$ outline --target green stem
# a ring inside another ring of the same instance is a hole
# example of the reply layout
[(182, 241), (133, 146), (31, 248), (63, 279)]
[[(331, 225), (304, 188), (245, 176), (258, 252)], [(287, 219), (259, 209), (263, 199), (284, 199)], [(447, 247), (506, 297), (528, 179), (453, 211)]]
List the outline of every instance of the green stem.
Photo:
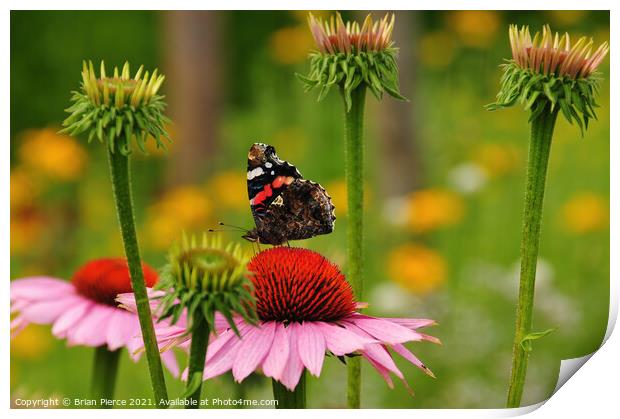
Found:
[(138, 314), (155, 400), (157, 406), (166, 407), (163, 401), (168, 399), (159, 350), (157, 345), (150, 307), (145, 284), (135, 225), (132, 198), (129, 163), (129, 157), (121, 153), (117, 148), (114, 152), (108, 149), (109, 165), (117, 213), (125, 252), (128, 264), (132, 286), (135, 298)]
[(524, 348), (523, 339), (531, 332), (534, 301), (535, 281), (542, 217), (543, 202), (548, 162), (549, 158), (553, 132), (558, 112), (547, 107), (541, 114), (532, 120), (527, 171), (520, 255), (521, 263), (519, 293), (517, 309), (515, 337), (513, 347), (511, 375), (507, 403), (507, 407), (516, 407), (520, 406), (526, 376), (529, 351)]
[(275, 380), (272, 380), (272, 385), (274, 397), (277, 402), (276, 409), (302, 409), (306, 408), (306, 372), (304, 370), (296, 387), (293, 391), (289, 391), (284, 385)]
[[(188, 367), (188, 379), (187, 384), (188, 388), (192, 386), (196, 386), (192, 393), (187, 395), (186, 399), (189, 403), (185, 404), (187, 409), (195, 409), (199, 408), (202, 385), (202, 378), (205, 365), (206, 355), (210, 331), (209, 326), (200, 310), (194, 311), (192, 334)], [(197, 383), (195, 382), (197, 373)]]
[[(95, 349), (93, 365), (91, 392), (92, 397), (97, 400), (106, 399), (113, 399), (116, 379), (121, 349), (113, 351), (108, 350), (106, 346), (100, 346)], [(105, 408), (109, 406), (106, 404), (100, 404), (99, 408)]]
[[(357, 300), (361, 301), (363, 294), (363, 236), (364, 150), (363, 125), (366, 87), (361, 85), (351, 92), (351, 108), (347, 111), (345, 102), (345, 173), (348, 203), (347, 249), (348, 265), (348, 279), (352, 287)], [(360, 408), (361, 371), (361, 363), (359, 357), (355, 357), (348, 360), (348, 374), (347, 403), (349, 408)]]

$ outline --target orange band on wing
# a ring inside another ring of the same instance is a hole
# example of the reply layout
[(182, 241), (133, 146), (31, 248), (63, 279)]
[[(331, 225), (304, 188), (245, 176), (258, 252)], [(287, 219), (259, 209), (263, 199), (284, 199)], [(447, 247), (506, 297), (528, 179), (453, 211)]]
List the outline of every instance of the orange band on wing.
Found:
[(261, 192), (257, 193), (253, 199), (251, 201), (251, 205), (259, 205), (269, 197), (272, 196), (273, 192), (270, 185), (268, 183)]

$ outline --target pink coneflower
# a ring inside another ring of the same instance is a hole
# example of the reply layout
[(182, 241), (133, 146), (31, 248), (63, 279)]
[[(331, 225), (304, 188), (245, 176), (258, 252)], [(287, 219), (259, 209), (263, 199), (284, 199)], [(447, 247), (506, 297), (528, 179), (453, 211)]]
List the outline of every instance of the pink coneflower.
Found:
[(577, 42), (571, 45), (569, 34), (566, 33), (560, 37), (559, 33), (553, 33), (548, 25), (543, 26), (542, 35), (537, 32), (532, 40), (528, 27), (524, 26), (520, 29), (515, 25), (511, 25), (509, 31), (513, 59), (516, 64), (523, 68), (547, 75), (566, 76), (574, 79), (588, 77), (596, 70), (609, 51), (609, 46), (607, 42), (602, 43), (595, 52), (591, 53), (593, 42), (592, 38), (581, 37)]
[(382, 20), (373, 23), (370, 13), (366, 18), (361, 28), (357, 22), (348, 22), (345, 24), (340, 14), (336, 13), (335, 20), (333, 14), (328, 22), (316, 18), (310, 13), (308, 17), (309, 25), (317, 46), (322, 53), (335, 54), (335, 53), (368, 52), (375, 52), (384, 50), (392, 46), (391, 36), (394, 25), (394, 15), (386, 14)]
[[(68, 346), (81, 345), (92, 347), (106, 346), (111, 352), (126, 346), (135, 362), (141, 355), (135, 351), (141, 346), (140, 333), (140, 327), (137, 315), (116, 306), (115, 299), (118, 293), (132, 292), (126, 259), (119, 258), (105, 258), (91, 261), (82, 266), (73, 276), (70, 282), (57, 278), (42, 276), (18, 279), (11, 282), (11, 313), (18, 313), (11, 323), (11, 329), (15, 335), (30, 323), (52, 325), (52, 334), (60, 339), (67, 339)], [(152, 287), (158, 280), (157, 272), (147, 265), (143, 263), (143, 271), (147, 287)], [(162, 354), (162, 359), (168, 368), (174, 375), (178, 375), (178, 367), (173, 352)]]
[[(316, 252), (300, 248), (276, 247), (257, 254), (248, 265), (255, 292), (257, 313), (260, 320), (258, 326), (252, 326), (237, 316), (235, 320), (239, 333), (238, 337), (222, 318), (216, 320), (216, 335), (209, 344), (203, 378), (209, 379), (231, 370), (236, 381), (240, 382), (257, 369), (293, 391), (297, 385), (305, 368), (314, 376), (320, 375), (326, 353), (340, 357), (360, 354), (373, 366), (392, 388), (393, 384), (390, 373), (394, 374), (406, 384), (405, 378), (396, 365), (389, 350), (396, 352), (432, 377), (432, 372), (402, 344), (407, 342), (425, 340), (439, 344), (437, 338), (418, 332), (417, 329), (435, 324), (434, 320), (420, 319), (376, 318), (355, 312), (365, 304), (355, 303), (351, 287), (338, 267)], [(189, 338), (179, 327), (157, 334), (160, 347), (167, 348), (178, 344)], [(123, 301), (130, 309), (132, 304)]]

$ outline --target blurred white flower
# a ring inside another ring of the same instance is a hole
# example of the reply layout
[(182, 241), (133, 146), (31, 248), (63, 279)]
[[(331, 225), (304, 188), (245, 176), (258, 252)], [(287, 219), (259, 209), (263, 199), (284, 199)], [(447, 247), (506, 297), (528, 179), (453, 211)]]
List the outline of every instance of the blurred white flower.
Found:
[(399, 196), (387, 199), (384, 204), (383, 213), (384, 220), (389, 224), (395, 226), (404, 226), (407, 224), (409, 212), (408, 200), (406, 196)]
[(470, 194), (475, 193), (482, 189), (486, 184), (488, 179), (487, 175), (481, 166), (473, 162), (465, 162), (454, 167), (448, 172), (447, 177), (449, 184), (456, 190), (464, 194)]
[(414, 307), (416, 298), (399, 285), (391, 281), (384, 281), (375, 286), (371, 293), (371, 297), (368, 301), (372, 301), (372, 307), (378, 311), (387, 315), (402, 315), (413, 307)]

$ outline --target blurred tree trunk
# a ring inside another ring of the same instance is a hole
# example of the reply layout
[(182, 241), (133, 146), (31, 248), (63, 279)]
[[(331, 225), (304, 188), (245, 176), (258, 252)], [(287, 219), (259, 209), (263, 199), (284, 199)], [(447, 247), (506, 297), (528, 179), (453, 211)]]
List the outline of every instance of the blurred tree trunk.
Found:
[(168, 80), (167, 92), (169, 99), (171, 115), (175, 123), (172, 128), (174, 142), (168, 162), (167, 177), (168, 184), (181, 184), (201, 181), (212, 157), (217, 150), (222, 92), (223, 63), (221, 47), (221, 23), (222, 13), (210, 11), (172, 11), (164, 13), (164, 20), (166, 32), (166, 64)]
[[(423, 184), (419, 142), (416, 130), (417, 124), (415, 110), (418, 103), (416, 99), (417, 91), (415, 87), (417, 79), (416, 57), (415, 57), (418, 35), (418, 17), (417, 12), (405, 11), (396, 11), (395, 16), (395, 25), (393, 35), (393, 39), (399, 50), (398, 63), (400, 70), (400, 80), (401, 94), (409, 99), (409, 102), (398, 101), (386, 95), (381, 104), (378, 125), (381, 168), (379, 172), (382, 191), (388, 197), (399, 196), (419, 187)], [(378, 18), (383, 16), (385, 12), (372, 13)]]

